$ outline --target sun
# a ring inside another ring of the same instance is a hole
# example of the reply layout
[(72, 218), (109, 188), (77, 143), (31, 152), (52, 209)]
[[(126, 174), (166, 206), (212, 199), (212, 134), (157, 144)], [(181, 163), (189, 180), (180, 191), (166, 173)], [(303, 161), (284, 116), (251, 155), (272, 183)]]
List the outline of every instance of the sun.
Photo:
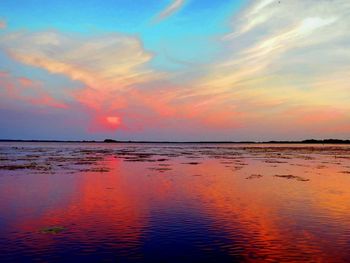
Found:
[(106, 116), (106, 121), (111, 125), (116, 126), (120, 124), (121, 122), (120, 118), (116, 116), (108, 116), (107, 118)]

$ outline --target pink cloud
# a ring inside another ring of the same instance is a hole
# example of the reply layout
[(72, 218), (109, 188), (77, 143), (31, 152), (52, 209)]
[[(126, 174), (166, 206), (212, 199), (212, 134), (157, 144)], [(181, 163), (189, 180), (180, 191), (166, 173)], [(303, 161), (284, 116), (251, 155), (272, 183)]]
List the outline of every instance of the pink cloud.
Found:
[(49, 94), (43, 87), (41, 82), (32, 80), (28, 78), (24, 77), (15, 77), (10, 74), (6, 72), (0, 72), (0, 86), (4, 88), (2, 92), (2, 98), (8, 100), (19, 101), (30, 104), (36, 106), (45, 107), (49, 107), (63, 109), (67, 109), (69, 105), (56, 99)]
[(6, 21), (0, 20), (0, 30), (3, 29), (4, 29), (8, 26), (7, 25)]
[[(211, 131), (232, 133), (237, 130), (246, 131), (250, 130), (250, 134), (279, 132), (286, 134), (297, 129), (324, 129), (329, 123), (340, 125), (349, 119), (344, 111), (349, 111), (346, 84), (333, 85), (336, 78), (328, 78), (327, 88), (322, 89), (313, 84), (309, 77), (283, 73), (277, 74), (272, 71), (283, 67), (292, 61), (287, 59), (280, 64), (279, 58), (288, 51), (292, 51), (294, 46), (282, 45), (300, 32), (293, 26), (279, 36), (270, 36), (259, 41), (253, 41), (252, 46), (242, 46), (242, 50), (230, 53), (219, 65), (208, 65), (206, 73), (187, 81), (180, 79), (187, 74), (179, 73), (173, 74), (157, 71), (148, 63), (157, 55), (145, 50), (140, 39), (134, 36), (111, 34), (99, 36), (86, 36), (72, 35), (55, 32), (37, 32), (33, 33), (19, 32), (7, 35), (1, 39), (1, 46), (13, 59), (27, 65), (44, 69), (52, 75), (63, 75), (82, 84), (83, 88), (76, 89), (65, 92), (66, 100), (72, 100), (74, 104), (89, 115), (91, 121), (87, 126), (90, 132), (138, 131), (155, 129), (176, 132), (192, 130), (206, 132)], [(48, 106), (58, 108), (68, 108), (67, 104), (53, 97), (40, 82), (25, 78), (17, 78), (4, 86), (8, 95), (31, 104)], [(1, 78), (8, 78), (6, 73), (0, 73)], [(328, 89), (333, 86), (338, 92)], [(303, 87), (298, 87), (297, 83), (302, 83)]]

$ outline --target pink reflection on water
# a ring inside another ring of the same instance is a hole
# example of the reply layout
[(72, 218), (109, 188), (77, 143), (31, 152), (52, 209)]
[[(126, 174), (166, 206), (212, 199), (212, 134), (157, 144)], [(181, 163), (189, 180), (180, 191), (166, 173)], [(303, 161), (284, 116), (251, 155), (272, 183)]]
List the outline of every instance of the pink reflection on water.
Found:
[[(224, 253), (243, 256), (246, 260), (261, 261), (267, 260), (288, 261), (298, 260), (335, 262), (345, 260), (348, 255), (350, 231), (350, 192), (347, 187), (350, 182), (349, 169), (349, 151), (341, 150), (311, 150), (285, 149), (280, 152), (249, 149), (242, 149), (239, 154), (228, 153), (226, 149), (199, 149), (185, 148), (178, 150), (181, 154), (172, 156), (175, 149), (167, 149), (168, 156), (157, 156), (161, 151), (149, 149), (144, 150), (152, 157), (142, 157), (141, 152), (130, 161), (118, 152), (107, 153), (97, 164), (104, 168), (105, 172), (82, 171), (72, 174), (61, 172), (53, 174), (36, 174), (29, 171), (21, 171), (12, 176), (6, 174), (0, 178), (0, 204), (7, 226), (13, 233), (10, 238), (19, 239), (27, 249), (45, 251), (62, 243), (62, 239), (69, 244), (81, 243), (87, 254), (95, 249), (88, 244), (105, 243), (110, 247), (127, 250), (143, 246), (153, 230), (155, 220), (159, 223), (159, 216), (172, 227), (174, 218), (167, 216), (166, 212), (182, 210), (175, 215), (186, 222), (186, 214), (198, 213), (198, 217), (211, 223), (207, 227), (209, 232), (222, 233), (226, 240), (215, 243), (205, 242), (204, 232), (202, 240), (198, 240), (198, 248), (208, 251), (218, 246)], [(40, 229), (47, 226), (62, 226), (66, 228), (63, 232), (56, 235), (40, 234)], [(203, 222), (198, 221), (187, 223), (195, 225)], [(339, 151), (338, 158), (334, 157), (334, 152)], [(174, 242), (169, 235), (169, 242)], [(206, 154), (211, 150), (214, 154)], [(295, 176), (289, 178), (285, 175)]]

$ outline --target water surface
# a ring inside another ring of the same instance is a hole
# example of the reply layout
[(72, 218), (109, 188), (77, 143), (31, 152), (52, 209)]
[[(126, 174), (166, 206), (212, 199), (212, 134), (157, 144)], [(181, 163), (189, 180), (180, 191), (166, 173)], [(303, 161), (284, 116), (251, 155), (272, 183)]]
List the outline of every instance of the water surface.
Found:
[(205, 262), (265, 261), (280, 262), (290, 261), (311, 262), (346, 262), (350, 257), (350, 146), (332, 145), (206, 144), (129, 144), (67, 143), (11, 143), (0, 143), (0, 262), (36, 261), (93, 262)]

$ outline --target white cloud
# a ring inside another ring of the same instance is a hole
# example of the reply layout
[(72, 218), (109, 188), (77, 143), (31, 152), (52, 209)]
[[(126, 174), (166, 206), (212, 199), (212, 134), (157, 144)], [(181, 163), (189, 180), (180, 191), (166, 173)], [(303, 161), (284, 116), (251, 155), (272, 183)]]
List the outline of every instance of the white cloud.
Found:
[[(232, 31), (223, 38), (226, 48), (224, 55), (214, 63), (203, 78), (196, 81), (196, 88), (191, 91), (190, 96), (220, 96), (216, 103), (222, 106), (234, 105), (238, 112), (247, 113), (246, 119), (255, 115), (257, 124), (261, 119), (265, 121), (284, 116), (281, 112), (294, 112), (285, 109), (305, 108), (309, 107), (318, 109), (334, 107), (341, 112), (350, 110), (350, 105), (346, 102), (350, 97), (349, 87), (346, 81), (341, 81), (350, 67), (350, 55), (348, 48), (350, 41), (350, 35), (347, 30), (350, 26), (350, 17), (347, 12), (350, 8), (350, 1), (335, 0), (331, 1), (327, 0), (284, 1), (258, 0), (252, 2), (246, 9), (233, 19)], [(302, 109), (294, 114), (302, 114)]]
[(5, 35), (0, 38), (0, 47), (4, 48), (13, 58), (24, 63), (29, 65), (43, 68), (52, 73), (68, 75), (72, 80), (78, 80), (92, 87), (98, 87), (102, 86), (106, 89), (112, 86), (122, 88), (137, 82), (142, 82), (154, 78), (155, 74), (152, 70), (148, 69), (146, 65), (152, 58), (152, 54), (144, 50), (141, 41), (136, 37), (118, 34), (111, 34), (93, 37), (86, 37), (74, 35), (68, 35), (53, 31), (47, 31), (45, 32), (19, 32)]
[(156, 18), (155, 20), (158, 22), (165, 19), (173, 14), (181, 8), (185, 2), (185, 0), (173, 0), (173, 1), (170, 5), (166, 7), (166, 9), (161, 12)]
[[(260, 129), (261, 123), (269, 123), (277, 129), (284, 125), (293, 125), (285, 117), (286, 113), (296, 119), (304, 114), (305, 109), (318, 109), (322, 113), (326, 109), (337, 112), (350, 112), (349, 99), (350, 94), (346, 75), (350, 68), (350, 36), (348, 32), (350, 25), (350, 1), (346, 0), (278, 0), (252, 0), (247, 8), (233, 20), (231, 33), (227, 34), (223, 39), (225, 49), (222, 57), (216, 58), (215, 62), (196, 68), (196, 75), (186, 83), (172, 87), (170, 78), (159, 83), (152, 81), (163, 77), (162, 73), (154, 71), (148, 64), (154, 55), (143, 49), (141, 41), (137, 37), (115, 34), (96, 37), (71, 36), (54, 32), (25, 33), (21, 32), (5, 35), (0, 38), (0, 45), (17, 60), (30, 65), (46, 69), (52, 73), (64, 74), (73, 79), (81, 81), (91, 88), (79, 94), (78, 100), (93, 104), (92, 108), (102, 108), (109, 123), (115, 124), (119, 122), (118, 116), (109, 113), (121, 105), (126, 109), (131, 104), (138, 113), (143, 113), (150, 109), (172, 118), (185, 118), (206, 119), (215, 126), (224, 123), (231, 124), (236, 122)], [(174, 1), (158, 16), (158, 20), (164, 19), (179, 9), (185, 1)], [(175, 76), (179, 79), (192, 72), (177, 72)], [(127, 88), (136, 84), (141, 84), (133, 90)], [(209, 114), (214, 115), (208, 119)]]
[[(221, 88), (224, 82), (227, 89), (231, 89), (236, 82), (242, 82), (245, 78), (249, 79), (262, 76), (277, 70), (282, 72), (285, 68), (302, 67), (308, 64), (308, 69), (313, 68), (313, 74), (317, 75), (325, 57), (329, 57), (330, 53), (339, 56), (348, 56), (348, 52), (343, 52), (350, 40), (350, 35), (346, 33), (350, 25), (350, 18), (347, 11), (350, 7), (350, 2), (341, 0), (324, 0), (314, 1), (310, 0), (300, 1), (284, 1), (260, 0), (251, 2), (244, 12), (233, 20), (233, 31), (224, 37), (228, 50), (221, 63), (216, 65), (216, 78), (212, 81), (220, 83)], [(336, 70), (336, 68), (344, 66), (340, 63), (329, 61), (330, 71)]]
[(0, 48), (4, 49), (12, 58), (24, 64), (44, 69), (53, 74), (60, 74), (85, 84), (83, 89), (71, 89), (66, 95), (91, 109), (99, 116), (108, 116), (104, 119), (111, 124), (115, 125), (115, 117), (113, 112), (126, 107), (128, 102), (131, 98), (128, 92), (134, 87), (161, 78), (162, 74), (151, 69), (148, 63), (152, 58), (153, 54), (145, 51), (140, 40), (136, 37), (122, 34), (110, 34), (95, 36), (70, 35), (53, 31), (39, 32), (27, 32), (22, 31), (14, 33), (7, 34), (0, 37)]

